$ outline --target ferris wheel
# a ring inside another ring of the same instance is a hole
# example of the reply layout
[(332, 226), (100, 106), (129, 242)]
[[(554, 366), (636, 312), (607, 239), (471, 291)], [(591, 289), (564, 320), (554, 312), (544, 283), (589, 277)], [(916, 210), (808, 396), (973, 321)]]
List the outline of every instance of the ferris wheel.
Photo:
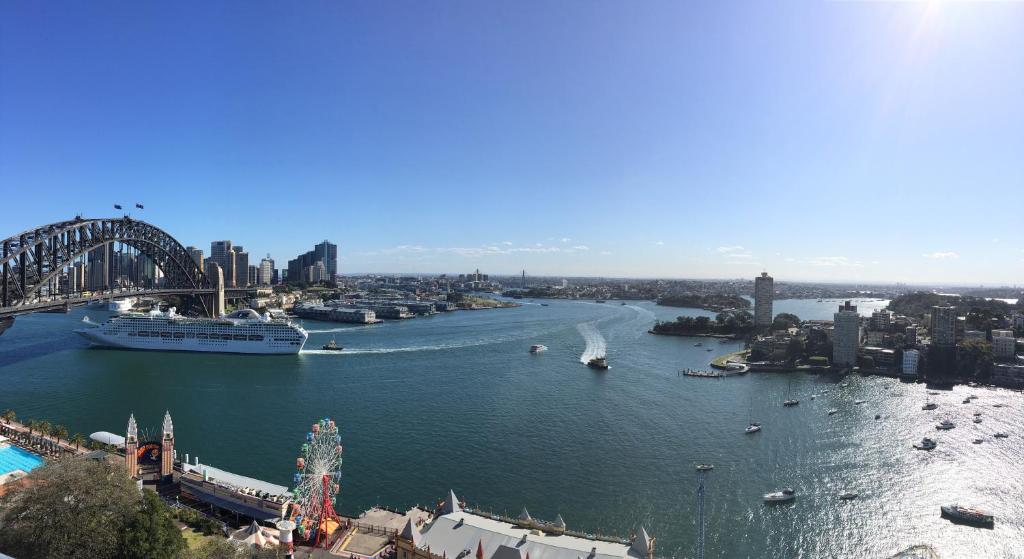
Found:
[(296, 459), (295, 487), (293, 491), (297, 508), (295, 518), (299, 535), (313, 541), (312, 545), (316, 547), (322, 541), (326, 544), (328, 535), (338, 526), (338, 517), (334, 509), (334, 502), (340, 490), (342, 455), (342, 444), (335, 421), (325, 418), (313, 424), (306, 436), (306, 441), (301, 448), (301, 455)]

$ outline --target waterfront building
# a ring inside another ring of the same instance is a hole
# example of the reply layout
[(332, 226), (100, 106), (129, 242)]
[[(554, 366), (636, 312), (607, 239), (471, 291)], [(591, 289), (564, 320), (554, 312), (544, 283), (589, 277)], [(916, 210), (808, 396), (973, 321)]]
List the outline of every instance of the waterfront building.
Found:
[(541, 559), (653, 559), (655, 541), (642, 526), (631, 540), (599, 537), (569, 530), (560, 515), (552, 522), (544, 522), (533, 519), (525, 509), (516, 519), (490, 515), (484, 515), (465, 509), (452, 491), (433, 516), (424, 521), (410, 513), (404, 527), (395, 537), (396, 559), (470, 559), (471, 555), (478, 559), (526, 559), (530, 557)]
[(856, 362), (857, 352), (861, 338), (861, 331), (860, 316), (855, 305), (851, 305), (850, 301), (846, 301), (834, 315), (833, 350), (833, 365), (853, 367)]
[(932, 343), (939, 346), (954, 346), (956, 341), (956, 308), (952, 306), (934, 306), (931, 313), (929, 329)]
[(992, 330), (992, 356), (996, 359), (1011, 359), (1015, 358), (1016, 352), (1016, 339), (1012, 330)]
[(1015, 388), (1024, 388), (1024, 365), (1012, 363), (993, 363), (990, 380), (994, 384), (1000, 386)]
[(768, 272), (762, 272), (760, 276), (755, 278), (754, 283), (754, 322), (755, 326), (770, 326), (773, 320), (773, 278), (766, 273)]
[(918, 377), (918, 367), (920, 359), (920, 353), (914, 349), (907, 349), (903, 351), (902, 364), (902, 376), (909, 377)]

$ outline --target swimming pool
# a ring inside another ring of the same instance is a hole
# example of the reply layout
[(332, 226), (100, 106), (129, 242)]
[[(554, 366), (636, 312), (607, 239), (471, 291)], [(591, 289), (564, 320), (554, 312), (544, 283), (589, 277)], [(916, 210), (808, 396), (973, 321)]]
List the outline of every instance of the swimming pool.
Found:
[(0, 448), (0, 475), (8, 473), (15, 470), (21, 470), (28, 472), (44, 463), (42, 458), (34, 454), (13, 445), (9, 445), (4, 448)]

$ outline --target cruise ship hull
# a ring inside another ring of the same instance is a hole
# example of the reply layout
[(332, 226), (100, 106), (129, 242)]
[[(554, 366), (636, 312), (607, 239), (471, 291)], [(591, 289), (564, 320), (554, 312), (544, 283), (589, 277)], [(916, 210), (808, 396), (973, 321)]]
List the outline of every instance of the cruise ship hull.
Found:
[(303, 346), (273, 347), (261, 342), (255, 342), (231, 340), (219, 340), (209, 339), (205, 340), (164, 338), (146, 338), (136, 337), (129, 344), (123, 340), (104, 335), (98, 328), (88, 328), (75, 331), (94, 345), (113, 348), (126, 349), (195, 352), (205, 352), (247, 354), (297, 354)]

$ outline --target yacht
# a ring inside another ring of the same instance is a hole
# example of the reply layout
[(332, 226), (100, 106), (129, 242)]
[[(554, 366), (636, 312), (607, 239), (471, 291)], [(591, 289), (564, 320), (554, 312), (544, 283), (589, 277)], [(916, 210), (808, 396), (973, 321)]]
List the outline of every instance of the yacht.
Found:
[(983, 443), (983, 439), (979, 438), (975, 438), (972, 442), (974, 444), (981, 444)]
[(850, 491), (839, 494), (839, 499), (842, 500), (852, 500), (856, 499), (859, 495), (858, 493), (854, 492), (848, 492)]
[(996, 438), (1007, 438), (1010, 436), (1006, 433), (1002, 432), (998, 432), (993, 435)]
[(966, 398), (961, 402), (964, 404), (969, 404), (971, 402), (971, 398)]
[(942, 517), (955, 521), (990, 527), (994, 526), (994, 519), (993, 515), (981, 509), (970, 507), (966, 507), (956, 504), (946, 505), (940, 507)]
[(309, 335), (302, 327), (287, 320), (272, 319), (269, 315), (260, 315), (251, 309), (242, 309), (220, 318), (194, 318), (177, 315), (175, 307), (171, 307), (166, 313), (155, 309), (147, 313), (133, 313), (123, 314), (110, 318), (107, 322), (74, 331), (95, 345), (128, 349), (255, 354), (299, 354)]
[(700, 464), (696, 466), (696, 470), (702, 472), (710, 471), (714, 469), (714, 466), (710, 464)]
[(790, 488), (785, 488), (779, 491), (768, 493), (763, 496), (763, 500), (767, 503), (773, 503), (793, 501), (796, 497), (795, 491)]
[(795, 406), (799, 404), (799, 400), (792, 397), (791, 393), (792, 391), (792, 381), (790, 381), (788, 385), (787, 392), (787, 399), (783, 403), (783, 407), (788, 407)]
[(788, 407), (795, 406), (799, 404), (799, 400), (797, 399), (788, 399), (783, 402), (783, 406)]
[(925, 436), (919, 443), (914, 443), (913, 447), (918, 450), (931, 450), (937, 447), (936, 441)]
[(694, 347), (700, 347), (704, 344), (702, 342), (698, 342), (694, 344)]
[(830, 416), (836, 414), (840, 410), (836, 409), (831, 409), (827, 411), (827, 414)]
[(982, 418), (980, 417), (976, 417), (973, 419), (973, 423), (978, 424), (982, 423)]
[(980, 412), (975, 412), (972, 414), (976, 417), (980, 417), (982, 414), (982, 412), (978, 411)]
[(548, 349), (548, 347), (544, 345), (540, 344), (532, 344), (529, 350), (530, 353), (537, 353), (541, 352), (549, 350)]
[(757, 423), (750, 423), (745, 429), (745, 434), (750, 434), (758, 432), (761, 430), (761, 425)]
[(116, 313), (123, 313), (131, 311), (132, 308), (137, 301), (133, 298), (125, 298), (123, 299), (113, 299), (108, 302), (107, 309), (108, 311)]
[(933, 410), (937, 409), (938, 406), (939, 405), (933, 402), (929, 401), (927, 403), (923, 405), (921, 409), (924, 410)]
[(854, 404), (855, 403), (857, 405), (863, 404), (867, 401), (863, 400), (855, 400)]
[(942, 420), (936, 427), (936, 429), (943, 430), (950, 430), (956, 427), (954, 423), (947, 419)]

